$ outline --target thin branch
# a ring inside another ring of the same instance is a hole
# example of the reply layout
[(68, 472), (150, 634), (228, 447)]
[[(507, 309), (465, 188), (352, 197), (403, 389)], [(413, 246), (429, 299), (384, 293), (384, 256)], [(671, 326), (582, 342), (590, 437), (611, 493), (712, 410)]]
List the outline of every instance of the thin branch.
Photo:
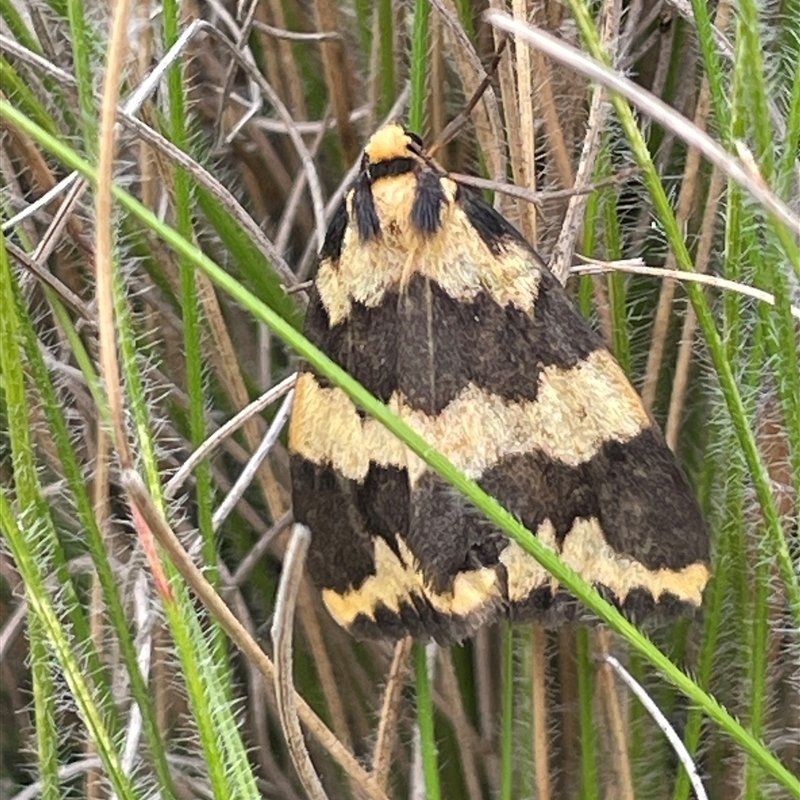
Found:
[[(601, 87), (594, 87), (580, 158), (573, 183), (574, 194), (569, 202), (557, 241), (550, 256), (549, 268), (561, 283), (565, 283), (567, 277), (569, 264), (572, 260), (576, 240), (583, 218), (588, 198), (581, 193), (589, 188), (601, 145), (601, 135), (608, 111), (607, 92)], [(603, 7), (603, 16), (602, 38), (605, 43), (612, 44), (619, 34), (620, 17), (617, 4), (612, 0), (605, 0)]]
[(342, 40), (341, 34), (335, 31), (325, 32), (295, 32), (271, 26), (259, 20), (254, 20), (253, 24), (256, 28), (265, 33), (276, 38), (294, 41), (313, 41)]
[(80, 314), (84, 321), (94, 323), (95, 317), (80, 297), (48, 270), (44, 268), (33, 258), (10, 241), (6, 241), (5, 246), (11, 256), (43, 283), (49, 286), (54, 291), (69, 305)]
[(269, 529), (264, 532), (257, 542), (250, 550), (245, 557), (240, 560), (236, 570), (225, 583), (225, 587), (238, 587), (245, 581), (256, 566), (260, 563), (270, 544), (281, 531), (293, 522), (293, 513), (290, 509), (282, 515)]
[[(775, 297), (766, 291), (714, 275), (653, 267), (644, 265), (640, 259), (634, 259), (610, 262), (605, 262), (584, 257), (587, 263), (579, 265), (573, 265), (570, 269), (571, 274), (593, 274), (620, 271), (636, 274), (649, 275), (665, 279), (699, 283), (725, 290), (733, 291), (771, 305), (775, 306)], [(790, 314), (800, 321), (800, 306), (790, 306)]]
[(491, 84), (508, 42), (507, 37), (502, 37), (483, 78), (465, 107), (448, 123), (428, 150), (428, 155), (432, 156), (440, 149), (449, 144), (468, 122), (471, 114), (487, 89)]
[[(233, 59), (227, 67), (222, 89), (220, 93), (217, 114), (217, 122), (218, 128), (214, 150), (219, 149), (224, 141), (226, 145), (232, 142), (240, 129), (245, 125), (248, 120), (257, 114), (262, 105), (262, 97), (257, 95), (247, 111), (234, 126), (229, 135), (225, 137), (223, 130), (225, 117), (224, 112), (232, 87), (237, 65)], [(259, 0), (250, 0), (242, 25), (236, 31), (234, 49), (239, 52), (245, 51), (245, 44), (249, 38)], [(248, 53), (252, 59), (252, 54)]]
[(48, 205), (67, 190), (78, 178), (78, 173), (74, 172), (69, 175), (28, 205), (21, 211), (0, 224), (0, 228), (4, 232), (8, 232), (28, 218), (34, 216), (40, 211), (45, 211)]
[(638, 167), (630, 167), (621, 169), (612, 175), (592, 183), (577, 185), (570, 188), (560, 189), (533, 190), (515, 184), (483, 178), (468, 174), (448, 171), (446, 175), (459, 183), (505, 194), (509, 196), (525, 200), (538, 206), (546, 202), (559, 199), (571, 198), (577, 195), (585, 195), (607, 186), (617, 186), (625, 180), (639, 173)]
[(212, 524), (213, 530), (217, 531), (241, 498), (249, 486), (264, 460), (276, 442), (288, 418), (291, 408), (294, 392), (293, 388), (286, 397), (258, 448), (237, 479), (231, 490), (213, 515)]
[[(456, 67), (466, 95), (473, 95), (487, 72), (478, 54), (460, 22), (454, 0), (430, 0), (432, 6), (434, 6), (453, 39)], [(499, 177), (506, 174), (506, 149), (499, 144), (503, 142), (501, 118), (498, 101), (490, 84), (482, 96), (482, 103), (473, 109), (477, 117), (476, 134), (492, 177)]]
[(258, 398), (240, 411), (226, 423), (213, 432), (192, 454), (181, 466), (166, 485), (164, 495), (168, 498), (172, 498), (194, 469), (198, 463), (209, 456), (210, 452), (242, 426), (245, 422), (294, 388), (298, 373), (294, 373), (264, 393)]
[[(65, 782), (72, 780), (87, 773), (92, 770), (97, 770), (102, 769), (103, 763), (99, 756), (90, 756), (58, 767), (58, 775), (60, 779)], [(9, 799), (12, 800), (34, 800), (42, 795), (43, 784), (41, 781), (34, 781)]]

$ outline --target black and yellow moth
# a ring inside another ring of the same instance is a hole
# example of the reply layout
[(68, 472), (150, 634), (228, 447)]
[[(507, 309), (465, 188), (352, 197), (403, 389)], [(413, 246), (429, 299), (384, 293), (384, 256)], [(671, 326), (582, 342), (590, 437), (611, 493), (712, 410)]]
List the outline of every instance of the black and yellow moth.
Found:
[[(537, 537), (625, 612), (637, 617), (659, 610), (673, 613), (699, 606), (709, 575), (709, 541), (699, 507), (669, 448), (618, 364), (519, 231), (469, 188), (451, 179), (423, 154), (419, 137), (392, 123), (376, 133), (365, 148), (360, 174), (331, 222), (321, 254), (305, 324), (305, 335), (520, 519)], [(295, 518), (312, 529), (308, 569), (334, 619), (358, 636), (430, 636), (441, 642), (463, 638), (497, 617), (557, 623), (577, 615), (577, 602), (530, 556), (498, 530), (396, 438), (320, 375), (307, 368), (298, 379), (289, 436)]]

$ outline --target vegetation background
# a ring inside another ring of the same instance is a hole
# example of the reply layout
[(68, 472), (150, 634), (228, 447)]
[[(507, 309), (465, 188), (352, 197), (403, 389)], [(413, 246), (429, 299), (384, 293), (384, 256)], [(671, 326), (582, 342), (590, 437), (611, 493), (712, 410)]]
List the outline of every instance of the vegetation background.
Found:
[[(208, 591), (212, 586), (271, 657), (270, 628), (291, 516), (282, 428), (296, 353), (316, 358), (297, 333), (315, 253), (367, 136), (387, 118), (404, 118), (432, 143), (475, 92), (503, 36), (471, 0), (264, 0), (239, 4), (62, 0), (0, 0), (0, 709), (0, 795), (9, 798), (301, 798), (305, 794), (289, 754), (268, 663), (238, 653)], [(296, 584), (294, 675), (311, 758), (329, 798), (631, 798), (684, 800), (696, 796), (670, 742), (615, 667), (622, 664), (684, 742), (709, 798), (800, 798), (800, 541), (800, 425), (798, 208), (800, 119), (800, 6), (796, 0), (700, 2), (490, 2), (606, 62), (675, 109), (658, 123), (512, 35), (486, 92), (455, 139), (436, 156), (449, 170), (490, 178), (487, 193), (537, 246), (599, 329), (668, 435), (702, 502), (714, 539), (714, 573), (701, 618), (648, 629), (657, 650), (574, 576), (564, 577), (609, 627), (493, 628), (450, 650), (355, 642), (334, 624), (305, 580)], [(733, 158), (710, 161), (689, 147), (675, 112), (689, 119)], [(233, 433), (220, 427), (266, 391), (266, 402)], [(644, 266), (704, 273), (706, 284), (647, 274)], [(169, 547), (164, 515), (191, 555), (157, 549), (152, 536)], [(509, 534), (526, 538), (507, 518)]]

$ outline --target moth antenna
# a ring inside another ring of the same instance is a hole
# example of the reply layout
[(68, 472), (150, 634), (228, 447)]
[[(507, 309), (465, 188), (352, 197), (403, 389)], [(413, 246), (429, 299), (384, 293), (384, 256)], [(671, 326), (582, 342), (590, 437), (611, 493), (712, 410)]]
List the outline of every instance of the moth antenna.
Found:
[(449, 174), (435, 160), (432, 156), (432, 151), (426, 151), (421, 141), (417, 141), (420, 137), (414, 136), (413, 140), (408, 146), (409, 151), (413, 153), (424, 161), (427, 166), (441, 175)]

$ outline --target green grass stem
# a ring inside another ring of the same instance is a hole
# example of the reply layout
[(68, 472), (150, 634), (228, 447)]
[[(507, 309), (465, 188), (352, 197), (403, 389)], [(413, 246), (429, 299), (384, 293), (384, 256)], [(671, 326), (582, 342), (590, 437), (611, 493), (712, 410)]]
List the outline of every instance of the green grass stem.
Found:
[(426, 800), (441, 800), (441, 791), (438, 767), (438, 758), (434, 719), (434, 712), (428, 667), (428, 656), (425, 642), (416, 641), (413, 646), (413, 656), (416, 692), (417, 721), (419, 729), (421, 754), (424, 780), (426, 793)]
[(500, 785), (500, 794), (501, 800), (512, 800), (514, 787), (514, 708), (515, 700), (514, 677), (514, 631), (510, 624), (506, 623), (502, 625), (502, 677), (501, 681), (502, 703)]

